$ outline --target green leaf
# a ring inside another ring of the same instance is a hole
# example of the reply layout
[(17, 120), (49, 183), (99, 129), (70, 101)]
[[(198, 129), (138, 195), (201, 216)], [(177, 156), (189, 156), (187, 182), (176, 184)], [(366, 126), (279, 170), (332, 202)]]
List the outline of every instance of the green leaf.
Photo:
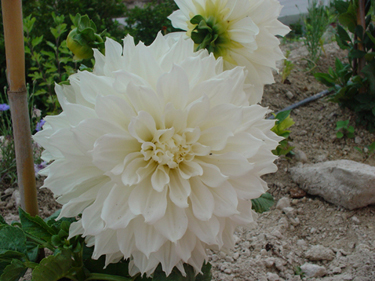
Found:
[(338, 35), (341, 37), (339, 38), (345, 42), (349, 41), (350, 43), (351, 41), (351, 39), (349, 35), (345, 29), (340, 25), (338, 25), (337, 28)]
[(0, 214), (0, 225), (8, 225), (2, 216)]
[(1, 253), (0, 254), (0, 261), (10, 262), (14, 259), (25, 260), (27, 260), (27, 258), (25, 254), (21, 252), (12, 250), (8, 250)]
[(324, 84), (329, 87), (331, 87), (335, 86), (335, 79), (328, 74), (326, 73), (314, 73), (314, 77), (320, 82)]
[(252, 208), (255, 212), (260, 213), (270, 210), (274, 203), (274, 200), (272, 195), (268, 193), (263, 193), (259, 198), (251, 200), (252, 204)]
[(35, 37), (32, 41), (31, 43), (33, 47), (35, 47), (40, 44), (43, 40), (43, 35), (39, 37)]
[(286, 110), (288, 111), (283, 111), (279, 113), (275, 116), (276, 117), (274, 118), (279, 120), (275, 123), (278, 124), (285, 120), (290, 114), (291, 110)]
[(345, 135), (343, 133), (339, 131), (339, 132), (336, 133), (336, 137), (340, 139), (341, 138)]
[(194, 16), (192, 19), (191, 17), (190, 23), (194, 24), (198, 24), (202, 21), (204, 21), (204, 20), (203, 16), (199, 15)]
[(59, 254), (55, 256), (53, 255), (47, 257), (43, 259), (37, 267), (33, 270), (32, 275), (32, 281), (56, 281), (66, 276), (71, 268), (72, 264), (72, 260), (70, 255)]
[(47, 242), (50, 241), (52, 235), (57, 234), (52, 228), (48, 226), (46, 222), (38, 216), (33, 217), (31, 216), (20, 208), (19, 209), (19, 214), (22, 227), (24, 231), (31, 235), (42, 239)]
[(366, 54), (366, 52), (354, 49), (349, 52), (349, 57), (352, 58), (361, 58), (365, 56)]
[(370, 85), (369, 88), (369, 92), (371, 93), (375, 93), (375, 63), (373, 60), (372, 63), (367, 64), (362, 70), (362, 74), (363, 72), (366, 76), (368, 80)]
[(12, 226), (6, 225), (0, 229), (0, 253), (4, 253), (9, 250), (24, 253), (26, 253), (26, 237), (24, 233), (20, 228)]
[(202, 270), (201, 270), (203, 274), (198, 274), (196, 277), (195, 281), (211, 281), (212, 277), (211, 269), (212, 267), (210, 263), (205, 263), (202, 268)]
[(0, 281), (12, 281), (17, 280), (24, 275), (27, 269), (22, 262), (16, 259), (14, 259), (9, 265), (4, 268), (3, 273), (0, 278)]

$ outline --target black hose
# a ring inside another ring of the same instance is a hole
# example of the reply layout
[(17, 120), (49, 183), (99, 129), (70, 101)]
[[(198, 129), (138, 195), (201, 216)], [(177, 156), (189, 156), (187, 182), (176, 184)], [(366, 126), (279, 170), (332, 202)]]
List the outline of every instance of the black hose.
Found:
[[(333, 91), (331, 90), (325, 90), (323, 91), (318, 93), (314, 95), (296, 103), (289, 106), (277, 112), (276, 115), (281, 112), (289, 110), (291, 110), (300, 106), (316, 100), (329, 94)], [(274, 119), (274, 115), (270, 115), (272, 116), (267, 117), (267, 119)]]

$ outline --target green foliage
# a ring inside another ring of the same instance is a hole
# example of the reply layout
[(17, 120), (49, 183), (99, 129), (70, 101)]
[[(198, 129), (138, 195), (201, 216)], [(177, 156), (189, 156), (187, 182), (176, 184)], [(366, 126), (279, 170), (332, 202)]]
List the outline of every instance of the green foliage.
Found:
[(260, 213), (262, 213), (270, 210), (270, 209), (274, 204), (274, 200), (272, 195), (268, 193), (263, 193), (259, 198), (251, 200), (252, 204), (252, 208), (255, 212)]
[(154, 1), (147, 4), (142, 8), (140, 7), (135, 7), (131, 9), (127, 9), (124, 15), (126, 24), (125, 28), (125, 32), (133, 36), (136, 43), (140, 41), (144, 42), (146, 45), (150, 45), (154, 40), (158, 32), (162, 30), (164, 34), (174, 31), (176, 31), (171, 24), (171, 22), (167, 18), (173, 11), (178, 9), (178, 8), (174, 1), (170, 0), (158, 1), (154, 0)]
[(302, 277), (302, 279), (305, 275), (306, 274), (302, 271), (301, 267), (297, 266), (294, 268), (295, 275), (298, 275)]
[(356, 147), (354, 148), (358, 151), (362, 154), (363, 154), (365, 159), (369, 158), (369, 157), (375, 153), (375, 142), (374, 142), (369, 145), (362, 148)]
[(282, 79), (281, 82), (282, 83), (284, 84), (291, 73), (295, 66), (292, 62), (288, 60), (290, 53), (290, 51), (287, 51), (285, 57), (286, 57), (283, 62), (283, 68), (281, 72)]
[[(193, 268), (189, 265), (184, 265), (187, 276), (183, 277), (176, 268), (172, 272), (167, 278), (160, 265), (150, 278), (143, 277), (139, 274), (133, 277), (129, 276), (128, 269), (129, 260), (123, 260), (115, 264), (111, 264), (105, 267), (105, 257), (103, 256), (97, 260), (92, 260), (91, 256), (93, 252), (93, 248), (87, 248), (82, 237), (76, 236), (69, 239), (69, 232), (70, 224), (77, 220), (64, 218), (56, 221), (59, 212), (44, 220), (37, 216), (32, 217), (21, 209), (19, 209), (20, 223), (15, 223), (11, 225), (7, 224), (4, 219), (0, 216), (0, 280), (9, 281), (17, 280), (22, 277), (28, 268), (32, 268), (32, 281), (41, 281), (74, 280), (78, 281), (95, 280), (134, 281), (207, 281), (211, 280), (211, 265), (208, 263), (203, 265), (202, 269), (202, 273), (196, 276)], [(38, 249), (48, 248), (53, 254), (44, 258), (39, 262), (37, 258)]]
[(336, 124), (336, 128), (335, 130), (337, 131), (336, 136), (338, 138), (342, 138), (345, 136), (348, 138), (354, 138), (354, 131), (355, 131), (353, 126), (349, 126), (349, 120), (345, 120), (343, 121), (338, 121)]
[[(75, 66), (72, 59), (72, 55), (66, 45), (66, 40), (62, 40), (63, 36), (66, 36), (67, 28), (64, 16), (57, 16), (52, 12), (52, 17), (54, 20), (54, 25), (50, 27), (50, 32), (54, 38), (53, 42), (49, 41), (45, 41), (43, 35), (36, 38), (33, 34), (35, 26), (36, 18), (29, 16), (24, 19), (25, 45), (25, 53), (30, 65), (28, 71), (28, 75), (35, 85), (34, 94), (37, 107), (43, 109), (47, 113), (58, 113), (60, 109), (58, 101), (54, 91), (54, 87), (55, 83), (60, 83), (66, 81), (70, 74), (75, 73)], [(44, 42), (47, 44), (40, 44)]]
[(355, 112), (357, 116), (356, 124), (366, 126), (369, 131), (375, 131), (375, 36), (375, 25), (373, 21), (374, 15), (374, 10), (371, 6), (372, 1), (366, 1), (366, 10), (365, 27), (357, 23), (357, 19), (358, 1), (353, 0), (348, 2), (340, 0), (336, 0), (334, 4), (339, 14), (338, 18), (340, 23), (337, 28), (336, 40), (341, 49), (348, 50), (348, 62), (343, 62), (336, 58), (335, 71), (331, 67), (327, 73), (315, 73), (316, 79), (331, 88), (335, 92), (330, 98), (330, 100), (337, 103), (342, 107), (348, 108)]
[(288, 142), (288, 139), (291, 131), (286, 129), (290, 128), (294, 123), (295, 123), (291, 117), (290, 119), (290, 110), (286, 111), (279, 112), (276, 116), (274, 113), (274, 115), (277, 120), (274, 126), (271, 130), (278, 135), (284, 138), (285, 139), (281, 141), (276, 149), (272, 151), (275, 155), (286, 155), (291, 152), (294, 147), (290, 146)]
[(304, 44), (308, 50), (309, 56), (309, 67), (311, 68), (315, 66), (317, 61), (318, 61), (322, 51), (322, 46), (323, 44), (322, 37), (324, 33), (327, 29), (330, 23), (334, 22), (334, 17), (326, 6), (317, 0), (309, 0), (308, 12), (307, 16), (303, 19), (305, 25)]
[[(27, 82), (31, 84), (36, 80), (35, 89), (36, 96), (35, 99), (36, 106), (43, 111), (43, 116), (48, 112), (58, 113), (59, 109), (56, 98), (53, 92), (54, 82), (66, 81), (67, 77), (74, 72), (77, 67), (71, 58), (71, 54), (62, 38), (65, 38), (67, 34), (66, 30), (70, 27), (71, 23), (69, 19), (70, 14), (74, 15), (78, 13), (87, 14), (95, 24), (99, 30), (106, 30), (108, 34), (121, 40), (126, 33), (123, 27), (117, 22), (112, 19), (124, 16), (126, 8), (122, 0), (61, 0), (57, 1), (43, 0), (23, 0), (23, 14), (25, 19), (32, 20), (32, 30), (25, 30), (25, 35), (29, 33), (30, 38), (26, 45), (26, 51), (30, 50), (26, 55), (26, 68)], [(0, 87), (3, 88), (7, 85), (5, 69), (6, 69), (4, 40), (4, 33), (0, 32)], [(2, 13), (0, 13), (0, 30), (3, 30), (2, 19)], [(57, 23), (55, 19), (61, 19), (64, 18), (64, 22)], [(31, 51), (30, 44), (36, 53), (33, 56)], [(1, 98), (5, 99), (5, 95), (0, 92)], [(85, 62), (86, 65), (91, 66), (91, 62)], [(56, 42), (57, 37), (61, 40)], [(39, 70), (42, 68), (43, 72)]]
[(71, 50), (74, 55), (74, 60), (91, 59), (93, 56), (93, 48), (99, 49), (104, 54), (104, 42), (101, 35), (97, 34), (97, 29), (95, 24), (87, 15), (81, 16), (80, 14), (76, 14), (76, 16), (71, 18), (74, 25), (67, 38), (67, 47)]

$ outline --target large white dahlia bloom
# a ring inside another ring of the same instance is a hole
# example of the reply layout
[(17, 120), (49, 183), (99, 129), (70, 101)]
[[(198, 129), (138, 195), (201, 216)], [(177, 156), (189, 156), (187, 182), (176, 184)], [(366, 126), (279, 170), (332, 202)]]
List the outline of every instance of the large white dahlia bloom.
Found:
[[(260, 102), (263, 94), (263, 86), (274, 82), (272, 70), (277, 70), (276, 65), (276, 61), (284, 58), (283, 54), (279, 47), (279, 40), (275, 35), (285, 36), (290, 30), (289, 28), (277, 20), (282, 7), (278, 0), (174, 0), (180, 9), (174, 12), (169, 17), (174, 27), (187, 31), (187, 36), (192, 38), (197, 44), (195, 44), (195, 49), (205, 48), (214, 53), (216, 58), (223, 57), (224, 61), (224, 69), (231, 69), (238, 65), (245, 66), (248, 72), (246, 82), (253, 85), (252, 94), (250, 98), (250, 103), (255, 103)], [(196, 42), (202, 42), (200, 45)]]
[(160, 262), (164, 271), (169, 274), (175, 265), (184, 275), (183, 263), (188, 263), (199, 272), (206, 257), (205, 248), (226, 249), (234, 246), (232, 235), (236, 225), (253, 222), (250, 199), (259, 197), (268, 188), (260, 176), (275, 171), (274, 156), (271, 152), (281, 139), (270, 130), (275, 122), (263, 119), (268, 110), (258, 105), (248, 106), (248, 98), (243, 89), (245, 77), (244, 68), (238, 67), (228, 71), (223, 71), (222, 59), (217, 60), (205, 51), (193, 52), (192, 40), (181, 40), (173, 44), (159, 34), (154, 43), (148, 47), (141, 44), (135, 46), (132, 37), (124, 38), (124, 47), (110, 39), (106, 40), (106, 56), (95, 50), (96, 65), (93, 73), (84, 71), (70, 76), (70, 85), (56, 86), (56, 92), (64, 112), (57, 116), (48, 116), (43, 130), (35, 135), (34, 139), (46, 149), (43, 155), (45, 161), (54, 161), (43, 172), (47, 177), (44, 185), (53, 191), (59, 202), (63, 205), (60, 217), (70, 217), (82, 214), (81, 220), (71, 225), (70, 236), (83, 235), (89, 246), (94, 245), (93, 259), (105, 254), (107, 264), (125, 258), (131, 258), (130, 269), (131, 275), (140, 272), (150, 275)]

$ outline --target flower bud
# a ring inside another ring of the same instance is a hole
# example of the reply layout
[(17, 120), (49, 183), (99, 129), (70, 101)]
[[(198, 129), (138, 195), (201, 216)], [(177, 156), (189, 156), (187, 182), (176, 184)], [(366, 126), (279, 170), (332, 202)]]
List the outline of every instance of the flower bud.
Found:
[(82, 35), (78, 33), (77, 28), (74, 28), (69, 34), (67, 38), (67, 47), (71, 50), (74, 55), (74, 59), (76, 60), (89, 59), (93, 56), (93, 52), (92, 48)]

